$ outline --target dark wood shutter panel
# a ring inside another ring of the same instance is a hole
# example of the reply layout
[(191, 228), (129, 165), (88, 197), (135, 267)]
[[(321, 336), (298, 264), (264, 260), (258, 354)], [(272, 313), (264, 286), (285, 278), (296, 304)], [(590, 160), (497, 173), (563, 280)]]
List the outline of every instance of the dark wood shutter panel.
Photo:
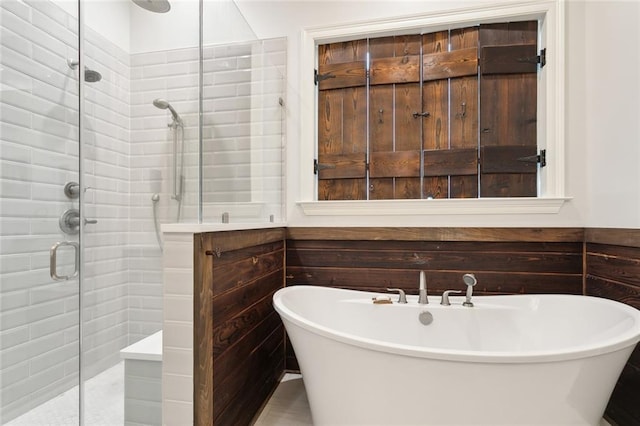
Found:
[(457, 50), (440, 52), (423, 55), (423, 80), (428, 81), (466, 76), (477, 75), (478, 68), (477, 63), (478, 53), (476, 47)]
[[(427, 80), (423, 82), (422, 103), (422, 111), (429, 112), (429, 116), (422, 119), (423, 133), (423, 150), (445, 150), (449, 148), (449, 83), (447, 77), (436, 80)], [(449, 198), (448, 190), (449, 184), (447, 176), (424, 176), (423, 181), (423, 191), (422, 198)], [(441, 31), (423, 35), (422, 39), (423, 55), (429, 55), (447, 52), (449, 43), (449, 31)]]
[(366, 65), (365, 61), (354, 61), (354, 62), (331, 64), (323, 64), (319, 65), (318, 74), (318, 84), (320, 90), (336, 89), (362, 86), (366, 86)]
[(537, 171), (537, 163), (533, 162), (523, 161), (522, 159), (526, 157), (536, 156), (536, 146), (486, 146), (481, 148), (481, 169), (483, 173), (515, 173), (522, 174), (531, 173), (535, 174)]
[(407, 55), (402, 57), (380, 58), (372, 59), (370, 74), (370, 85), (417, 82), (420, 82), (420, 59), (419, 55)]
[(375, 152), (371, 154), (370, 163), (370, 178), (389, 177), (412, 177), (416, 178), (420, 176), (420, 151), (400, 151), (398, 152)]
[[(424, 74), (423, 111), (428, 111), (431, 115), (424, 120), (424, 180), (423, 197), (444, 198), (474, 198), (478, 196), (478, 168), (477, 164), (478, 150), (478, 70), (477, 66), (478, 50), (478, 27), (471, 27), (429, 34), (423, 36)], [(432, 61), (442, 61), (430, 67), (426, 66)]]
[(537, 44), (527, 44), (525, 45), (487, 46), (483, 46), (481, 50), (481, 70), (482, 74), (507, 74), (530, 73), (536, 73), (538, 69), (537, 60)]
[(319, 167), (318, 200), (366, 199), (366, 168), (365, 163), (367, 143), (366, 128), (367, 113), (366, 108), (367, 103), (365, 61), (367, 52), (366, 40), (351, 41), (318, 46), (319, 64), (318, 74), (326, 77), (319, 80), (318, 107), (318, 159)]
[(367, 196), (366, 189), (362, 179), (336, 179), (334, 180), (323, 180), (318, 182), (318, 200), (364, 200)]
[(371, 67), (370, 74), (370, 85), (369, 144), (370, 148), (369, 163), (369, 199), (387, 199), (420, 198), (420, 183), (421, 121), (413, 118), (412, 113), (421, 109), (420, 80), (420, 35), (373, 38), (369, 42)]
[(478, 170), (478, 154), (477, 149), (450, 149), (446, 150), (424, 150), (424, 176), (468, 176), (470, 175), (477, 176)]
[(333, 179), (356, 178), (360, 178), (364, 176), (366, 172), (366, 161), (364, 153), (357, 153), (355, 154), (325, 154), (321, 157), (324, 162), (318, 162), (318, 179)]
[[(485, 197), (535, 197), (537, 193), (537, 175), (529, 171), (536, 165), (509, 160), (513, 150), (520, 149), (527, 154), (517, 156), (527, 156), (536, 154), (537, 140), (536, 130), (537, 124), (537, 75), (528, 70), (514, 73), (515, 68), (510, 68), (508, 72), (496, 74), (498, 67), (489, 60), (490, 73), (483, 69), (484, 60), (480, 65), (480, 134), (481, 156), (480, 196)], [(535, 56), (535, 50), (531, 49), (537, 42), (538, 21), (527, 21), (497, 24), (481, 25), (479, 32), (480, 50), (495, 53), (494, 57), (515, 52), (517, 57)], [(514, 44), (524, 46), (521, 50), (514, 48)], [(517, 58), (512, 60), (510, 66), (518, 63)], [(484, 160), (483, 155), (490, 155)], [(528, 67), (532, 64), (524, 64)]]

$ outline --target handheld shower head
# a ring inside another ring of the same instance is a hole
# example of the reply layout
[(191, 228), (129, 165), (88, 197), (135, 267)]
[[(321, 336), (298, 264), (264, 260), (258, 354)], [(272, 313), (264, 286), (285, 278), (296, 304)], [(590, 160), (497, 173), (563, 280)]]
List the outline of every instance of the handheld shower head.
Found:
[(156, 98), (158, 99), (153, 100), (153, 105), (158, 108), (161, 109), (168, 109), (171, 113), (174, 120), (180, 124), (182, 124), (182, 121), (175, 109), (173, 108), (169, 102), (161, 98)]
[(463, 282), (468, 286), (474, 286), (477, 284), (477, 280), (474, 274), (464, 274), (463, 277)]
[(467, 287), (465, 299), (465, 302), (463, 302), (463, 306), (468, 307), (472, 307), (475, 305), (471, 302), (473, 291), (473, 287), (477, 284), (477, 280), (474, 274), (463, 274), (463, 280)]

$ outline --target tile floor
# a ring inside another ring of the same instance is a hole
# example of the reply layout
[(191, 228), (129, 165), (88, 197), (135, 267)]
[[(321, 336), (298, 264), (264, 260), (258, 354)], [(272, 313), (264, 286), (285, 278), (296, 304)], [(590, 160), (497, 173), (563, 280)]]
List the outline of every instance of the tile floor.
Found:
[[(85, 385), (85, 425), (113, 426), (122, 426), (124, 422), (124, 362), (120, 363), (88, 380)], [(65, 426), (75, 426), (79, 425), (78, 405), (79, 391), (77, 386), (72, 389), (50, 400), (19, 417), (7, 423), (6, 426), (42, 426), (46, 425)]]
[[(85, 424), (89, 425), (112, 426), (122, 426), (124, 422), (124, 369), (123, 362), (87, 381), (86, 387), (87, 399), (85, 410)], [(253, 426), (313, 426), (309, 405), (301, 374), (285, 374), (281, 382), (257, 419)], [(59, 426), (78, 425), (78, 419), (77, 410), (69, 407), (77, 407), (78, 391), (77, 387), (53, 399), (18, 418), (6, 424), (6, 426), (30, 426), (53, 425)], [(611, 426), (603, 418), (599, 426)]]
[(285, 374), (279, 385), (254, 424), (254, 426), (312, 426), (313, 424), (304, 386), (301, 375), (297, 374)]
[[(285, 374), (281, 382), (261, 413), (254, 425), (255, 426), (313, 426), (311, 415), (301, 374)], [(612, 426), (604, 419), (602, 419), (599, 426)]]

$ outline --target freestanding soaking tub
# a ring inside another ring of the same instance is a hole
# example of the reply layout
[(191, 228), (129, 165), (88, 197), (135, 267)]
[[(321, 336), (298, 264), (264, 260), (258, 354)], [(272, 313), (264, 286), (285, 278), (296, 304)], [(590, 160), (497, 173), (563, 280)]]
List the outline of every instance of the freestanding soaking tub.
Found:
[(310, 286), (294, 286), (279, 290), (274, 296), (274, 306), (282, 318), (298, 359), (315, 425), (598, 425), (619, 375), (640, 336), (640, 311), (621, 303), (594, 297), (562, 295), (477, 296), (473, 298), (474, 307), (461, 307), (463, 298), (451, 297), (451, 306), (441, 306), (438, 297), (429, 296), (429, 305), (418, 305), (417, 297), (407, 296), (408, 303), (374, 304), (372, 299), (390, 295)]

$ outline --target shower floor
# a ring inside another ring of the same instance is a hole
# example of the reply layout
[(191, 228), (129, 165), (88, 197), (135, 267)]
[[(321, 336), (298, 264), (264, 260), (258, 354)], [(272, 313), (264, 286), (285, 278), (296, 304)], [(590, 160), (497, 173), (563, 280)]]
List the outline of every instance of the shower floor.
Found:
[[(120, 426), (124, 425), (124, 363), (121, 362), (88, 380), (85, 384), (85, 425)], [(8, 426), (26, 426), (49, 425), (63, 426), (79, 424), (78, 405), (79, 391), (77, 386), (57, 396), (6, 424)]]

